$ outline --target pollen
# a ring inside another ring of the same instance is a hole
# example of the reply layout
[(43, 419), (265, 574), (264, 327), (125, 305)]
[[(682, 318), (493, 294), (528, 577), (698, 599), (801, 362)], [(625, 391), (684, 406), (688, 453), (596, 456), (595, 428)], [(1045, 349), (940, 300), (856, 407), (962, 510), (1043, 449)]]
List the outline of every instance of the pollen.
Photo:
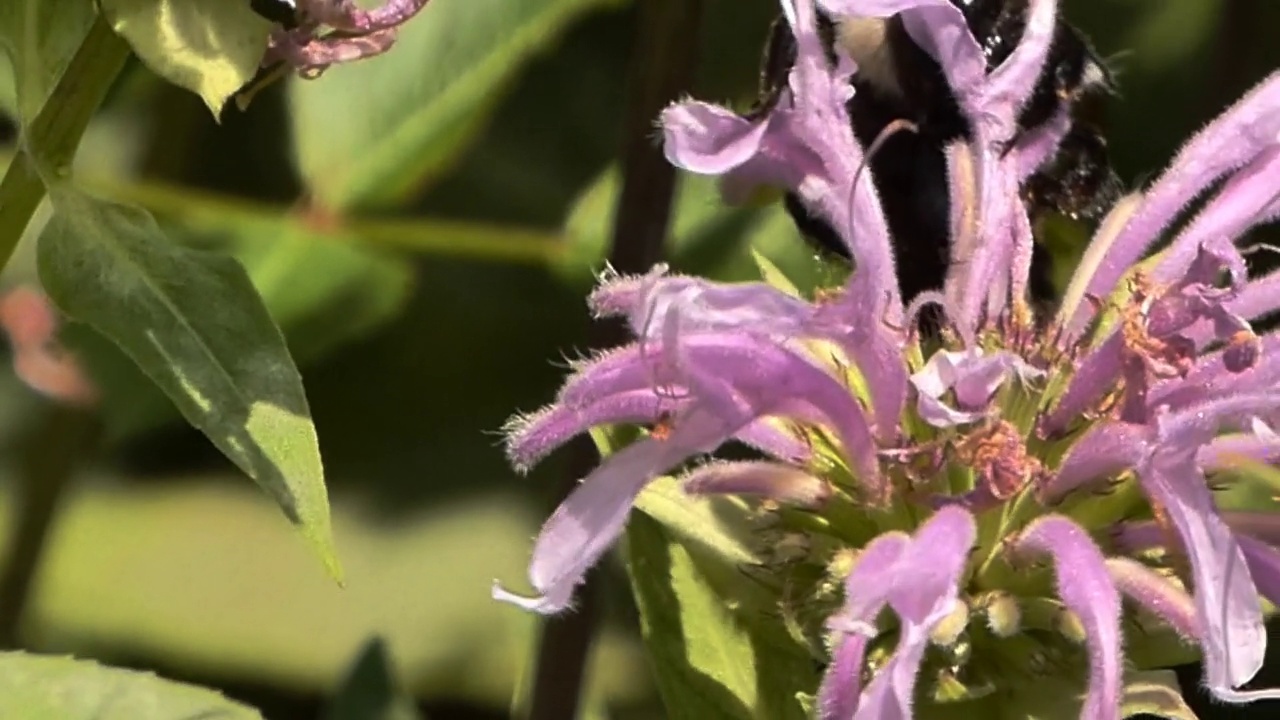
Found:
[(1041, 471), (1042, 465), (1038, 459), (1028, 454), (1024, 439), (1015, 426), (1003, 419), (989, 426), (984, 430), (962, 441), (957, 447), (961, 461), (973, 468), (986, 481), (993, 496), (1001, 500), (1007, 499), (1021, 489), (1030, 478)]

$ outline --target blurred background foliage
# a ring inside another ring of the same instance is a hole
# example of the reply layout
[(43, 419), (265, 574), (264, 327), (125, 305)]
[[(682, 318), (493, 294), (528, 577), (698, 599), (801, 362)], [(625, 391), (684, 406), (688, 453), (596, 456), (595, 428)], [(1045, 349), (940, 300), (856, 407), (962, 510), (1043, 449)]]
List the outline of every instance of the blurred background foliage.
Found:
[[(66, 652), (214, 686), (275, 720), (318, 717), (339, 685), (349, 689), (389, 663), (403, 691), (434, 719), (507, 718), (514, 689), (526, 681), (534, 619), (487, 597), (494, 577), (518, 585), (559, 462), (548, 462), (529, 478), (517, 478), (504, 462), (497, 432), (511, 412), (534, 409), (553, 395), (565, 359), (584, 350), (587, 322), (582, 299), (604, 257), (617, 188), (625, 87), (637, 7), (625, 0), (434, 0), (385, 56), (271, 87), (242, 112), (230, 106), (217, 124), (198, 97), (166, 84), (133, 60), (85, 138), (77, 161), (80, 178), (106, 196), (150, 208), (177, 242), (225, 249), (240, 257), (284, 332), (305, 378), (329, 479), (337, 544), (347, 572), (347, 588), (335, 588), (264, 495), (248, 484), (109, 343), (78, 326), (64, 332), (103, 393), (104, 441), (58, 517), (21, 639), (32, 650)], [(1157, 173), (1182, 140), (1280, 63), (1280, 4), (1269, 0), (1064, 0), (1065, 12), (1113, 62), (1123, 91), (1105, 118), (1116, 165), (1133, 185)], [(723, 278), (750, 277), (752, 247), (809, 284), (828, 276), (777, 208), (725, 209), (710, 182), (682, 179), (667, 254), (678, 269)], [(707, 0), (695, 95), (746, 105), (754, 95), (759, 49), (776, 6), (772, 0)], [(589, 673), (588, 717), (661, 718), (622, 584), (615, 583)], [(7, 372), (0, 383), (0, 443), (13, 452), (27, 444), (47, 405)], [(12, 527), (14, 452), (0, 453), (0, 530)], [(27, 240), (1, 280), (5, 288), (35, 281)], [(345, 717), (338, 701), (326, 717)]]

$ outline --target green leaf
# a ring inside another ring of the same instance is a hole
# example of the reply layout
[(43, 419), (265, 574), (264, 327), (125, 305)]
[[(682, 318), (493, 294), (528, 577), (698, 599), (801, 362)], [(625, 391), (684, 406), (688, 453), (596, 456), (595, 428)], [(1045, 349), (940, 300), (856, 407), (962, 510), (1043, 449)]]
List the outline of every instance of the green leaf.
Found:
[(620, 4), (619, 0), (433, 0), (421, 13), (403, 26), (396, 45), (385, 55), (331, 68), (317, 81), (293, 80), (290, 87), (294, 138), (301, 173), (320, 205), (332, 210), (390, 204), (444, 169), (477, 133), (508, 82), (530, 56), (547, 48), (574, 18), (595, 7)]
[(745, 507), (738, 499), (727, 496), (712, 496), (694, 499), (681, 489), (679, 481), (672, 477), (659, 477), (649, 484), (637, 499), (636, 507), (662, 524), (667, 531), (686, 544), (694, 544), (712, 554), (721, 562), (730, 565), (755, 563), (759, 560), (748, 546), (747, 539), (750, 529), (745, 520)]
[(315, 548), (335, 580), (342, 576), (332, 545), (328, 504), (318, 444), (301, 381), (281, 335), (239, 263), (221, 254), (185, 249), (168, 243), (149, 214), (138, 209), (98, 200), (63, 187), (53, 190), (54, 214), (38, 241), (37, 262), (41, 281), (52, 300), (72, 318), (86, 323), (118, 344), (176, 404), (188, 421), (205, 433), (234, 463), (268, 492)]
[(1126, 677), (1123, 697), (1121, 703), (1121, 717), (1125, 718), (1146, 714), (1177, 720), (1197, 720), (1197, 716), (1183, 699), (1176, 675), (1172, 670), (1158, 670), (1154, 671), (1132, 673)]
[(322, 720), (420, 720), (421, 716), (413, 702), (398, 689), (386, 645), (380, 637), (374, 637), (366, 643), (324, 715)]
[(350, 236), (328, 236), (308, 231), (301, 223), (287, 223), (241, 228), (232, 239), (231, 250), (244, 266), (275, 321), (284, 328), (292, 355), (301, 364), (318, 358), (338, 346), (369, 333), (396, 315), (409, 295), (413, 279), (412, 267), (406, 261), (363, 248)]
[(817, 678), (811, 658), (803, 648), (789, 640), (774, 615), (738, 601), (740, 596), (716, 588), (734, 575), (739, 584), (748, 583), (735, 565), (720, 562), (693, 547), (679, 542), (663, 525), (642, 511), (633, 512), (627, 530), (628, 569), (641, 617), (642, 634), (669, 719), (711, 720), (768, 718), (782, 720), (807, 717), (796, 693), (816, 690)]
[(753, 260), (757, 266), (764, 282), (774, 288), (794, 297), (801, 297), (800, 291), (781, 269), (764, 255), (753, 248), (751, 252)]
[(114, 30), (125, 38), (144, 64), (164, 78), (199, 95), (216, 118), (220, 116), (225, 100), (253, 78), (266, 50), (271, 23), (251, 10), (248, 0), (101, 0), (102, 10)]
[[(737, 251), (745, 246), (745, 233), (758, 210), (726, 205), (720, 197), (716, 178), (698, 175), (682, 175), (676, 186), (672, 203), (671, 228), (665, 250), (677, 267), (692, 272), (723, 269), (726, 259), (737, 259), (739, 267), (747, 276), (755, 272), (750, 260)], [(611, 236), (614, 211), (622, 188), (619, 169), (615, 165), (603, 172), (579, 197), (565, 222), (565, 232), (569, 245), (560, 270), (574, 279), (585, 280), (605, 259)]]
[[(286, 218), (260, 222), (232, 213), (223, 215), (217, 226), (197, 228), (216, 236), (216, 249), (227, 249), (243, 264), (275, 323), (281, 328), (295, 363), (302, 368), (341, 347), (376, 331), (399, 314), (412, 288), (412, 268), (407, 261), (363, 248), (349, 238), (319, 235)], [(71, 325), (63, 331), (63, 339), (77, 354), (102, 394), (101, 411), (106, 419), (110, 439), (127, 437), (179, 419), (176, 408), (117, 347), (84, 326)], [(190, 240), (192, 224), (185, 221), (173, 228), (175, 241)]]
[(52, 93), (53, 89), (94, 20), (95, 12), (92, 0), (6, 0), (0, 3), (0, 49), (7, 58), (13, 77), (19, 119), (25, 124), (32, 122)]
[[(716, 178), (685, 173), (679, 178), (673, 198), (671, 228), (665, 250), (673, 265), (683, 271), (723, 280), (760, 280), (761, 268), (750, 253), (755, 252), (772, 263), (802, 292), (819, 285), (839, 284), (840, 279), (832, 275), (830, 266), (816, 259), (815, 253), (801, 237), (779, 201), (761, 207), (727, 205), (721, 197)], [(585, 285), (594, 279), (593, 273), (604, 262), (612, 229), (614, 211), (620, 192), (618, 168), (612, 167), (603, 173), (580, 195), (565, 221), (566, 251), (557, 269), (572, 282)]]
[(2, 652), (0, 656), (0, 717), (10, 720), (179, 720), (197, 718), (217, 718), (221, 720), (262, 720), (262, 716), (254, 709), (232, 701), (212, 690), (167, 680), (148, 673), (103, 666), (91, 661), (62, 656), (45, 656), (16, 652)]

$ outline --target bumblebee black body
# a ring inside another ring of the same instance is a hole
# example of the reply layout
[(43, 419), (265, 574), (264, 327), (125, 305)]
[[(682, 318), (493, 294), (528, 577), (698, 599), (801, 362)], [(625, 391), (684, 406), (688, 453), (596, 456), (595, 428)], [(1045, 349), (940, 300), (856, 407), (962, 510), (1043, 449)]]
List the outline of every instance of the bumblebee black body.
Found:
[(250, 7), (255, 13), (264, 18), (278, 24), (285, 29), (292, 29), (298, 26), (299, 20), (295, 3), (290, 0), (250, 0)]
[[(913, 122), (917, 131), (889, 134), (868, 162), (892, 233), (904, 300), (908, 301), (922, 291), (941, 288), (948, 263), (950, 212), (945, 146), (971, 132), (937, 63), (913, 42), (898, 18), (844, 20), (837, 23), (820, 14), (819, 31), (833, 61), (837, 44), (857, 62), (859, 70), (853, 77), (855, 93), (847, 106), (856, 138), (866, 147), (893, 121), (903, 119)], [(1065, 105), (1073, 122), (1057, 153), (1024, 184), (1023, 199), (1033, 219), (1048, 211), (1093, 220), (1119, 197), (1122, 187), (1109, 162), (1105, 140), (1088, 116), (1114, 88), (1110, 73), (1077, 29), (1059, 21), (1045, 67), (1018, 119), (1020, 132), (1028, 132), (1052, 120)], [(952, 0), (962, 11), (986, 56), (988, 70), (1000, 65), (1015, 48), (1025, 28), (1026, 0)], [(794, 38), (784, 18), (774, 23), (762, 60), (760, 97), (750, 114), (758, 116), (775, 106), (796, 56)], [(785, 206), (801, 233), (820, 250), (848, 259), (846, 246), (832, 226), (813, 214), (794, 193), (786, 195)], [(1053, 295), (1046, 252), (1037, 244), (1032, 264), (1031, 293), (1034, 302), (1047, 302)]]

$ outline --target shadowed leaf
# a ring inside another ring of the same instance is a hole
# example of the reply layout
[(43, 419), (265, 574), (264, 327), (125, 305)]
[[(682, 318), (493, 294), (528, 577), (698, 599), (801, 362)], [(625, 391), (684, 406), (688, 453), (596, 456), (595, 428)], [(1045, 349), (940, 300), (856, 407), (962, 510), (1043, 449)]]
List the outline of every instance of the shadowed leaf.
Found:
[[(4, 0), (0, 5), (0, 48), (6, 56), (12, 73), (16, 106), (19, 118), (25, 123), (30, 123), (43, 106), (65, 68), (86, 34), (95, 14), (92, 0)], [(4, 58), (0, 56), (0, 75), (4, 72)]]
[(290, 87), (294, 136), (300, 172), (322, 206), (332, 210), (390, 204), (431, 176), (442, 171), (482, 126), (483, 117), (492, 110), (503, 88), (528, 57), (547, 47), (571, 20), (592, 7), (619, 3), (613, 0), (432, 0), (423, 11), (401, 28), (397, 44), (385, 55), (331, 68), (317, 81), (294, 80)]
[(802, 647), (790, 641), (775, 616), (748, 602), (728, 603), (727, 597), (745, 598), (754, 589), (734, 561), (725, 561), (742, 550), (721, 554), (735, 544), (726, 537), (707, 546), (687, 545), (645, 510), (631, 513), (626, 536), (628, 569), (641, 617), (642, 634), (669, 719), (705, 720), (771, 718), (800, 720), (807, 716), (795, 693), (818, 687), (813, 661)]
[(107, 667), (91, 661), (62, 656), (43, 656), (17, 652), (0, 652), (0, 716), (8, 720), (190, 720), (198, 719), (239, 720), (262, 720), (262, 716), (254, 709), (229, 700), (213, 690), (162, 679), (150, 673)]
[(322, 720), (421, 720), (421, 716), (410, 699), (401, 692), (397, 686), (387, 648), (382, 639), (374, 637), (364, 646), (351, 669), (325, 713)]
[(235, 464), (266, 490), (310, 541), (335, 579), (341, 575), (333, 549), (328, 504), (318, 444), (301, 380), (279, 332), (240, 264), (225, 255), (182, 248), (167, 242), (149, 214), (138, 209), (101, 201), (63, 187), (53, 190), (54, 215), (38, 240), (37, 259), (39, 274), (48, 295), (64, 312), (113, 340), (171, 398), (189, 422), (204, 432)]

